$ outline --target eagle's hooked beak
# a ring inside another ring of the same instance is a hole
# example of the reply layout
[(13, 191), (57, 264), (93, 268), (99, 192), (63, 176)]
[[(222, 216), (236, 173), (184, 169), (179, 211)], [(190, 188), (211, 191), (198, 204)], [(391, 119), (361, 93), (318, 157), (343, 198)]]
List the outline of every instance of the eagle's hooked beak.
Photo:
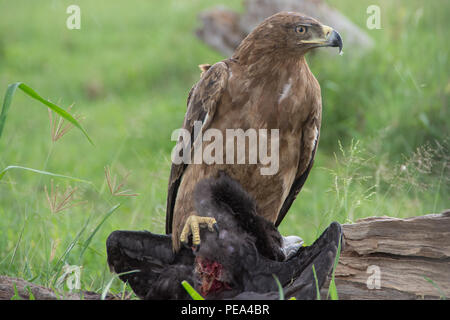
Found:
[(323, 25), (322, 27), (325, 38), (324, 46), (337, 47), (339, 47), (339, 52), (341, 55), (342, 51), (343, 45), (342, 39), (339, 33), (335, 30), (330, 27)]
[(300, 42), (303, 43), (317, 45), (313, 47), (339, 47), (339, 52), (341, 55), (342, 51), (343, 45), (342, 39), (340, 35), (337, 31), (330, 27), (325, 25), (322, 25), (322, 36), (319, 38), (308, 40), (304, 40)]

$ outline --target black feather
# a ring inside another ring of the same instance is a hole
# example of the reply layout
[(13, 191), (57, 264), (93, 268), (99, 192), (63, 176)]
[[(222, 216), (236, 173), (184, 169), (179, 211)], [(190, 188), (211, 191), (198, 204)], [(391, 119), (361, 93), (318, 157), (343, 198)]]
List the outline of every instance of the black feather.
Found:
[(287, 293), (300, 299), (314, 299), (316, 295), (315, 280), (312, 273), (313, 263), (317, 273), (319, 286), (323, 285), (332, 268), (338, 245), (342, 232), (339, 224), (333, 223), (312, 246), (301, 248), (294, 257), (286, 261), (281, 250), (282, 239), (275, 226), (257, 214), (256, 202), (243, 189), (240, 184), (221, 172), (217, 178), (206, 179), (198, 183), (195, 192), (195, 204), (198, 215), (214, 217), (219, 227), (218, 233), (201, 228), (201, 246), (196, 253), (186, 247), (175, 253), (172, 249), (171, 235), (158, 235), (145, 231), (115, 231), (108, 237), (107, 244), (108, 263), (114, 272), (121, 273), (136, 270), (140, 271), (120, 276), (121, 280), (128, 282), (138, 297), (146, 299), (185, 299), (190, 298), (180, 284), (184, 279), (199, 289), (201, 279), (199, 273), (195, 271), (195, 267), (201, 259), (218, 262), (224, 270), (220, 280), (226, 283), (226, 289), (208, 294), (207, 299), (229, 298), (240, 299), (278, 298), (278, 289), (273, 275), (277, 276)]

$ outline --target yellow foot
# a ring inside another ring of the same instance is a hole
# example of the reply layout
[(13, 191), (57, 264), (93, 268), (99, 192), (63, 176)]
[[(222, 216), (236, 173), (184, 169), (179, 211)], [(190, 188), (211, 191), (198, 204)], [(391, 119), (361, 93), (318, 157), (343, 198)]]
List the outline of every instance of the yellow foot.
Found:
[(218, 228), (217, 223), (215, 219), (211, 217), (206, 217), (200, 216), (192, 215), (188, 217), (181, 233), (180, 240), (183, 244), (188, 244), (188, 236), (192, 233), (192, 245), (198, 247), (201, 241), (200, 238), (200, 227), (208, 227), (209, 231), (213, 232), (215, 229), (218, 233)]

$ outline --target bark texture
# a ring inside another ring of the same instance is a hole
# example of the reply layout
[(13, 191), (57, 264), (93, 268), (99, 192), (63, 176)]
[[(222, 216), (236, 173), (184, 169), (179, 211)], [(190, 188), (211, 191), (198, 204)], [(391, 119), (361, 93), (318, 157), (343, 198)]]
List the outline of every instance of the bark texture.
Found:
[[(440, 214), (434, 214), (404, 219), (388, 217), (377, 217), (362, 219), (353, 224), (342, 225), (345, 245), (341, 254), (338, 266), (335, 273), (339, 299), (438, 299), (443, 297), (450, 298), (450, 211), (446, 211)], [(321, 293), (326, 295), (328, 289), (324, 288)]]

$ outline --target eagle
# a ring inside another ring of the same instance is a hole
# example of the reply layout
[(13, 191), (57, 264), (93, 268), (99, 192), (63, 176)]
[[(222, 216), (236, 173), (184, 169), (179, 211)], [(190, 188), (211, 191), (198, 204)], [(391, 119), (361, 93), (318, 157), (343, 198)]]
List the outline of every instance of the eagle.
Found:
[[(213, 163), (195, 162), (172, 163), (168, 188), (166, 218), (166, 233), (171, 234), (173, 250), (177, 253), (183, 244), (191, 244), (194, 249), (200, 245), (200, 227), (207, 226), (210, 231), (220, 227), (212, 216), (202, 215), (196, 211), (194, 200), (195, 187), (201, 180), (216, 177), (222, 172), (238, 182), (256, 203), (257, 213), (276, 227), (280, 224), (303, 186), (312, 167), (319, 140), (322, 114), (321, 87), (306, 63), (305, 54), (318, 47), (338, 47), (342, 53), (343, 42), (338, 32), (314, 19), (297, 12), (280, 12), (263, 20), (237, 47), (232, 57), (205, 68), (200, 80), (192, 87), (187, 100), (187, 109), (182, 128), (191, 133), (189, 147), (193, 148), (197, 145), (207, 146), (208, 142), (201, 135), (209, 129), (217, 130), (224, 135), (223, 145), (230, 143), (235, 144), (234, 137), (226, 137), (227, 130), (263, 129), (267, 132), (277, 130), (278, 137), (268, 133), (267, 138), (277, 138), (279, 150), (269, 148), (269, 152), (277, 152), (278, 170), (270, 174), (262, 174), (262, 169), (267, 163), (230, 163), (226, 161), (226, 147), (221, 156), (224, 160)], [(201, 124), (200, 130), (194, 130), (197, 123)], [(176, 145), (184, 143), (180, 137)]]

